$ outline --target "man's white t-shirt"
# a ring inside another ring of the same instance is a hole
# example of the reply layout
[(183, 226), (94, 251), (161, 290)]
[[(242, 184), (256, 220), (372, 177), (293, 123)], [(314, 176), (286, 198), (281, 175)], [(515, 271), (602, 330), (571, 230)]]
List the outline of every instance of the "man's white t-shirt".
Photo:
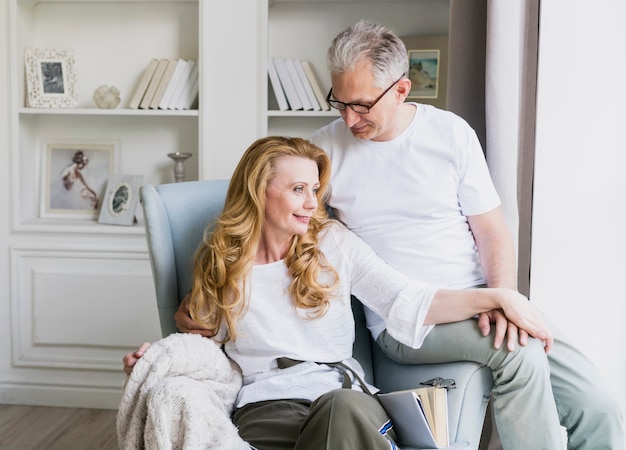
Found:
[[(417, 108), (413, 120), (404, 132), (392, 140), (380, 142), (355, 138), (341, 118), (312, 134), (311, 141), (329, 153), (332, 163), (330, 205), (339, 219), (374, 249), (378, 255), (396, 269), (414, 279), (446, 287), (463, 288), (485, 284), (476, 247), (466, 216), (482, 214), (500, 206), (500, 200), (490, 177), (482, 149), (475, 133), (465, 121), (455, 114), (426, 105), (411, 103)], [(385, 327), (383, 320), (366, 310), (369, 328), (375, 339)]]

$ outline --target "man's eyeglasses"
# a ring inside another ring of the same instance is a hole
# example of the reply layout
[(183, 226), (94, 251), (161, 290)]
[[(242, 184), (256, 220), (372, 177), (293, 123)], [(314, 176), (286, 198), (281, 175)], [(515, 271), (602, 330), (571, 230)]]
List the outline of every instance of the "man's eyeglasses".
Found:
[(342, 111), (346, 110), (349, 106), (355, 113), (362, 114), (367, 114), (385, 95), (388, 92), (405, 76), (403, 75), (391, 85), (378, 97), (374, 100), (371, 104), (367, 105), (356, 103), (345, 103), (331, 98), (332, 94), (332, 86), (326, 98), (326, 102), (333, 108)]

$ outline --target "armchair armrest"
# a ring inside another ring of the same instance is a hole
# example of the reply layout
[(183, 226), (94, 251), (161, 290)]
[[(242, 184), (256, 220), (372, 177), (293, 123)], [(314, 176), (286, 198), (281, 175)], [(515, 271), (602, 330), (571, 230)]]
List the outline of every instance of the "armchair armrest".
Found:
[(456, 388), (448, 390), (448, 411), (450, 442), (460, 444), (467, 443), (470, 448), (478, 448), (488, 402), (493, 385), (492, 373), (490, 369), (477, 363), (463, 361), (437, 364), (399, 364), (386, 357), (378, 345), (373, 344), (373, 366), (375, 383), (378, 388), (385, 392), (415, 388), (422, 382), (437, 377), (454, 379), (456, 383)]

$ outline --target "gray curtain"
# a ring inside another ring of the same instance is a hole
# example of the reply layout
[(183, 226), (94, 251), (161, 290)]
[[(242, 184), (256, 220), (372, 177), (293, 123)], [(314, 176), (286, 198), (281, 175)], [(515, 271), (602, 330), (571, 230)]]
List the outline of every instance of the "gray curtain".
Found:
[(476, 131), (485, 151), (491, 174), (502, 200), (502, 208), (512, 235), (517, 238), (518, 268), (518, 289), (528, 296), (530, 283), (531, 222), (532, 218), (532, 183), (534, 167), (535, 99), (536, 88), (539, 0), (450, 0), (449, 67), (447, 98), (447, 108), (465, 118)]
[[(531, 235), (535, 132), (535, 111), (539, 10), (539, 0), (450, 0), (449, 63), (447, 108), (466, 119), (475, 130), (483, 146), (492, 178), (502, 200), (502, 210), (516, 245), (518, 260), (518, 289), (527, 296), (530, 290)], [(489, 405), (479, 449), (497, 450), (502, 448)]]

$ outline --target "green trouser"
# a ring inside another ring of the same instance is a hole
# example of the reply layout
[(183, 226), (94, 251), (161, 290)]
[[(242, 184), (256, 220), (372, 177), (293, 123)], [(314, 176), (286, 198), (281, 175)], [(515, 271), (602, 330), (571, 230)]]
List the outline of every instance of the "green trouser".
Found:
[(539, 340), (531, 339), (526, 347), (517, 346), (515, 351), (509, 352), (504, 344), (498, 351), (493, 347), (494, 327), (490, 336), (483, 338), (474, 319), (461, 322), (437, 325), (427, 337), (420, 349), (414, 349), (397, 342), (384, 331), (378, 338), (377, 343), (391, 359), (403, 363), (439, 363), (464, 360), (477, 362), (487, 366), (492, 370), (494, 379), (493, 408), (496, 425), (504, 450), (555, 450), (563, 448), (560, 424), (568, 430), (568, 449), (608, 450), (625, 449), (623, 416), (615, 397), (593, 364), (565, 338), (555, 325), (546, 320), (554, 335), (553, 349), (546, 355)]
[(233, 422), (238, 428), (240, 436), (258, 450), (324, 450), (387, 450), (396, 448), (394, 431), (389, 427), (390, 419), (376, 398), (356, 390), (346, 389), (337, 389), (323, 395), (313, 402), (298, 400), (274, 400), (248, 404), (236, 410), (233, 415)]

